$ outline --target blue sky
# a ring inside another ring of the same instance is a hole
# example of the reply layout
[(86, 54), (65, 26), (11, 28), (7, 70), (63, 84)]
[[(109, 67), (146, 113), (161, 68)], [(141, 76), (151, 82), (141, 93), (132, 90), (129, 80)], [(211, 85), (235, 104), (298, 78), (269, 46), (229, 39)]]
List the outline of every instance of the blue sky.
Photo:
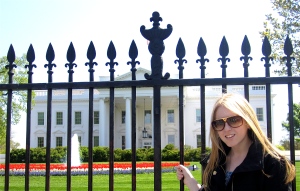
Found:
[[(14, 0), (0, 0), (0, 56), (6, 56), (9, 46), (13, 45), (16, 55), (20, 56), (26, 52), (32, 43), (36, 55), (33, 82), (46, 82), (47, 69), (43, 67), (47, 62), (45, 57), (48, 45), (52, 43), (55, 53), (54, 63), (58, 66), (53, 71), (54, 82), (64, 82), (68, 80), (67, 68), (65, 68), (67, 49), (72, 41), (76, 52), (76, 58), (75, 62), (78, 66), (74, 70), (74, 81), (88, 81), (88, 67), (84, 65), (87, 61), (86, 54), (89, 43), (93, 41), (97, 54), (95, 61), (99, 64), (95, 68), (95, 81), (99, 75), (108, 75), (109, 67), (104, 64), (109, 61), (107, 57), (107, 49), (111, 40), (114, 44), (118, 54), (115, 61), (119, 63), (115, 68), (115, 74), (119, 75), (130, 71), (130, 67), (126, 64), (129, 60), (128, 52), (131, 41), (135, 40), (139, 53), (138, 60), (142, 63), (138, 66), (149, 69), (151, 56), (147, 47), (147, 42), (140, 33), (140, 27), (144, 24), (147, 30), (153, 26), (149, 19), (154, 11), (158, 11), (162, 17), (161, 28), (165, 28), (170, 23), (173, 27), (173, 31), (169, 38), (165, 40), (165, 51), (163, 55), (164, 65), (164, 71), (176, 75), (178, 65), (173, 64), (176, 57), (175, 51), (178, 40), (182, 38), (186, 51), (186, 58), (188, 62), (185, 66), (184, 76), (199, 77), (200, 72), (199, 64), (195, 62), (198, 58), (197, 47), (200, 37), (204, 38), (207, 48), (207, 58), (211, 60), (207, 65), (207, 77), (221, 77), (220, 63), (216, 61), (219, 57), (219, 46), (223, 36), (227, 39), (230, 51), (228, 56), (231, 60), (228, 64), (228, 77), (243, 76), (242, 60), (240, 62), (242, 40), (246, 34), (251, 44), (253, 61), (250, 62), (249, 74), (251, 77), (264, 75), (264, 63), (260, 61), (262, 40), (258, 32), (263, 30), (263, 23), (266, 14), (271, 12), (271, 5), (269, 0), (217, 0), (213, 1), (195, 0), (188, 0), (184, 1), (174, 0), (170, 1), (166, 0), (111, 0), (107, 1), (95, 0)], [(286, 109), (279, 109), (273, 112), (277, 119), (285, 120), (287, 112), (286, 102), (277, 102), (275, 108), (280, 108), (281, 103)], [(20, 130), (14, 127), (14, 137), (18, 138), (25, 130)], [(286, 94), (279, 94), (278, 100), (286, 99)], [(282, 112), (277, 114), (278, 110)]]

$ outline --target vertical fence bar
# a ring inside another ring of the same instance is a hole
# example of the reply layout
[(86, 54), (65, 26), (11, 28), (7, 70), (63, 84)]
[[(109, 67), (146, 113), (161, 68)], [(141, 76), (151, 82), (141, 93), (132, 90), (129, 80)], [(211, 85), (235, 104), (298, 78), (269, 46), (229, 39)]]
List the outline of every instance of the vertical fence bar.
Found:
[[(170, 77), (170, 73), (166, 73), (163, 77), (162, 75), (163, 67), (163, 62), (161, 56), (164, 51), (164, 44), (163, 40), (169, 37), (172, 32), (173, 28), (170, 24), (167, 25), (167, 29), (162, 29), (159, 27), (160, 23), (159, 23), (162, 19), (158, 12), (153, 12), (152, 16), (150, 19), (151, 22), (153, 22), (153, 27), (146, 31), (145, 26), (141, 26), (140, 31), (143, 37), (150, 41), (149, 42), (148, 49), (152, 55), (151, 60), (151, 75), (145, 73), (145, 78), (148, 80), (153, 80), (157, 81), (162, 80), (166, 80)], [(161, 86), (157, 85), (153, 85), (153, 92), (154, 124), (154, 134), (153, 132), (154, 138), (154, 191), (161, 191), (162, 187), (161, 172), (161, 122)]]
[[(109, 122), (109, 168), (109, 189), (110, 191), (114, 191), (114, 98), (114, 87), (110, 87), (110, 99)], [(108, 48), (107, 53), (108, 58), (110, 59), (110, 62), (107, 62), (106, 65), (107, 67), (109, 64), (110, 68), (109, 70), (110, 74), (110, 80), (111, 82), (114, 81), (114, 71), (115, 73), (114, 65), (118, 65), (118, 63), (113, 61), (116, 57), (116, 51), (113, 42), (111, 41)]]
[[(52, 95), (53, 91), (52, 88), (48, 88), (47, 97), (47, 126), (46, 145), (46, 174), (45, 189), (46, 191), (50, 191), (50, 164), (51, 160), (50, 156), (51, 142), (51, 132), (52, 122), (51, 123), (52, 116)], [(48, 49), (46, 54), (46, 58), (48, 62), (48, 65), (45, 65), (45, 67), (48, 67), (48, 83), (52, 83), (52, 76), (53, 72), (51, 71), (53, 66), (57, 66), (56, 65), (51, 63), (54, 59), (54, 53), (53, 48), (51, 44), (49, 44)]]
[(154, 190), (157, 191), (161, 191), (162, 187), (161, 172), (161, 126), (161, 107), (160, 109), (161, 101), (161, 93), (160, 91), (161, 87), (159, 86), (154, 86), (153, 89), (154, 116), (154, 163)]
[[(183, 85), (179, 86), (179, 139), (180, 159), (180, 164), (184, 165), (184, 141), (185, 143), (184, 136), (184, 112), (183, 105), (184, 107), (184, 102)], [(180, 59), (176, 60), (175, 59), (175, 64), (178, 63), (179, 77), (179, 79), (183, 79), (183, 70), (184, 68), (183, 63), (187, 63), (187, 60), (183, 59), (185, 55), (185, 48), (181, 38), (180, 38), (177, 44), (176, 51), (176, 56)], [(183, 191), (184, 189), (184, 184), (182, 179), (180, 182), (180, 191)]]
[[(70, 191), (71, 189), (71, 178), (72, 152), (72, 144), (71, 140), (72, 130), (72, 88), (68, 88), (68, 100), (67, 107), (68, 105), (67, 113), (68, 111), (67, 118), (67, 143), (68, 141), (67, 150), (67, 191)], [(77, 67), (78, 66), (74, 63), (75, 59), (76, 56), (74, 47), (72, 42), (71, 42), (68, 49), (67, 54), (67, 59), (69, 63), (66, 63), (65, 66), (66, 68), (69, 67), (68, 72), (69, 73), (68, 77), (68, 81), (69, 83), (73, 82), (73, 74), (74, 72), (73, 67)]]
[[(91, 86), (89, 89), (89, 126), (88, 149), (89, 147), (88, 152), (89, 157), (88, 164), (88, 191), (92, 191), (93, 189), (93, 127), (94, 121), (93, 116), (94, 116), (93, 112), (94, 90), (93, 86), (92, 88)], [(92, 61), (96, 58), (96, 53), (94, 45), (92, 41), (91, 40), (87, 53), (87, 57), (89, 60), (89, 62), (85, 63), (85, 66), (89, 66), (89, 70), (88, 71), (90, 74), (90, 79), (89, 77), (90, 82), (93, 82), (94, 80), (94, 71), (93, 66), (98, 64), (97, 63)]]
[[(294, 130), (295, 132), (294, 125), (294, 114), (293, 107), (293, 85), (292, 83), (288, 83), (288, 103), (289, 111), (288, 115), (290, 131), (290, 158), (291, 162), (295, 165), (295, 151), (294, 144), (295, 146), (294, 139)], [(290, 56), (293, 54), (293, 49), (289, 36), (287, 36), (287, 37), (284, 44), (284, 52), (286, 56), (282, 58), (285, 62), (286, 60), (287, 72), (288, 76), (292, 76), (292, 65), (291, 61), (296, 59), (295, 58)], [(296, 189), (296, 176), (292, 183), (292, 190), (295, 191)]]
[[(47, 151), (49, 150), (48, 144), (48, 140), (51, 140), (51, 135), (48, 135), (49, 134), (51, 134), (51, 129), (52, 121), (51, 123), (52, 115), (52, 89), (50, 88), (48, 88), (47, 97), (47, 140), (46, 157), (46, 162), (51, 160), (47, 157), (50, 157), (50, 153), (49, 151), (49, 155)], [(51, 43), (50, 43), (47, 50), (46, 55), (46, 59), (48, 62), (49, 63), (44, 65), (45, 68), (48, 67), (48, 72), (47, 70), (48, 76), (48, 83), (52, 83), (52, 75), (53, 73), (52, 68), (57, 66), (53, 63), (52, 63), (55, 57), (54, 51)], [(46, 173), (46, 183), (45, 190), (50, 190), (50, 181), (49, 177), (50, 175), (48, 170)], [(49, 142), (50, 144), (50, 141)]]
[[(28, 89), (27, 92), (27, 110), (26, 129), (26, 140), (25, 167), (25, 191), (28, 191), (29, 189), (29, 181), (30, 161), (30, 145), (31, 135), (31, 111), (32, 93), (32, 89)], [(37, 68), (35, 64), (32, 64), (35, 59), (34, 49), (33, 48), (31, 44), (30, 46), (27, 53), (27, 61), (30, 63), (27, 65), (25, 65), (25, 68), (28, 68), (28, 73), (27, 71), (28, 77), (28, 84), (31, 84), (32, 82), (32, 76), (33, 72), (32, 71), (33, 67)]]
[[(201, 157), (200, 159), (205, 156), (206, 152), (206, 123), (205, 100), (205, 85), (201, 84), (200, 87), (200, 102), (201, 120)], [(197, 63), (200, 62), (200, 71), (201, 71), (200, 75), (201, 79), (204, 79), (205, 77), (205, 68), (206, 70), (205, 62), (209, 62), (209, 59), (206, 59), (205, 56), (207, 52), (206, 46), (202, 38), (203, 37), (201, 37), (198, 44), (197, 51), (198, 56), (201, 58), (196, 60)], [(202, 168), (202, 175), (204, 171), (204, 168)]]
[[(10, 157), (10, 147), (11, 129), (11, 125), (12, 105), (12, 89), (8, 89), (7, 92), (7, 111), (6, 130), (6, 145), (5, 164), (5, 185), (4, 190), (7, 191), (9, 190), (9, 177)], [(7, 57), (9, 64), (4, 67), (7, 69), (8, 69), (8, 84), (12, 84), (13, 82), (13, 76), (14, 74), (12, 69), (18, 67), (14, 64), (13, 64), (15, 60), (15, 53), (12, 45), (10, 45)]]
[[(267, 118), (267, 136), (272, 143), (272, 127), (271, 112), (272, 114), (271, 105), (271, 87), (270, 83), (267, 83), (266, 86), (266, 100)], [(263, 41), (262, 50), (262, 52), (265, 57), (261, 58), (261, 60), (265, 60), (265, 65), (264, 63), (265, 69), (265, 77), (270, 77), (270, 65), (271, 67), (270, 60), (273, 60), (273, 58), (268, 56), (272, 55), (271, 54), (271, 46), (269, 41), (267, 37), (265, 37)]]
[[(131, 110), (132, 113), (131, 118), (132, 125), (131, 128), (131, 141), (132, 161), (132, 191), (136, 191), (136, 88), (134, 85), (131, 89), (131, 99), (132, 97)], [(130, 46), (129, 52), (129, 56), (131, 59), (131, 61), (126, 63), (129, 64), (127, 65), (131, 64), (132, 77), (132, 81), (135, 81), (136, 79), (136, 73), (137, 69), (136, 68), (136, 64), (140, 64), (140, 62), (139, 61), (135, 61), (137, 57), (138, 53), (138, 51), (134, 40), (133, 40)]]
[(51, 123), (52, 116), (51, 111), (52, 113), (52, 88), (50, 88), (48, 89), (47, 98), (47, 127), (46, 144), (46, 175), (45, 179), (46, 179), (45, 185), (45, 189), (46, 191), (50, 191), (50, 156), (51, 138), (51, 129), (52, 121)]

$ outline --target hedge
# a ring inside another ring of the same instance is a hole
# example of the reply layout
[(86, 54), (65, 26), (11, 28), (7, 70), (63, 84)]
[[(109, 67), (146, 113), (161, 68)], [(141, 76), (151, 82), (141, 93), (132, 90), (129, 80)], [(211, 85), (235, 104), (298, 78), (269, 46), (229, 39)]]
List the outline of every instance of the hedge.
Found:
[[(162, 161), (179, 161), (180, 153), (178, 148), (171, 144), (167, 144), (162, 151)], [(67, 147), (57, 147), (55, 148), (51, 148), (50, 151), (51, 163), (59, 163), (66, 162)], [(98, 146), (93, 148), (93, 162), (109, 162), (109, 147), (104, 147)], [(46, 147), (40, 148), (30, 148), (30, 163), (46, 163)], [(201, 148), (192, 148), (189, 146), (185, 146), (184, 151), (184, 161), (200, 161), (201, 152)], [(136, 161), (154, 161), (154, 148), (144, 149), (146, 148), (138, 148), (136, 151)], [(120, 162), (125, 161), (132, 161), (132, 153), (130, 149), (123, 150), (118, 148), (114, 150), (114, 161)], [(12, 149), (10, 153), (10, 163), (24, 163), (25, 157), (26, 149)], [(89, 152), (88, 147), (80, 147), (80, 154), (82, 162), (88, 162), (89, 156)], [(206, 148), (206, 153), (210, 151), (210, 148)]]

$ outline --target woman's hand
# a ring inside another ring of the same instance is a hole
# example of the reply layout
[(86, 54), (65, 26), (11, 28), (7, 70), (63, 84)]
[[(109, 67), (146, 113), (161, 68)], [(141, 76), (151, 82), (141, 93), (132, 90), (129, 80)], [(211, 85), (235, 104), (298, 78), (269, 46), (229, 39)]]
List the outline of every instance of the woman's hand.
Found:
[(176, 167), (177, 169), (176, 173), (177, 175), (177, 179), (179, 180), (183, 180), (184, 184), (192, 191), (198, 191), (201, 187), (201, 185), (195, 180), (193, 176), (189, 170), (189, 169), (182, 165), (180, 165)]

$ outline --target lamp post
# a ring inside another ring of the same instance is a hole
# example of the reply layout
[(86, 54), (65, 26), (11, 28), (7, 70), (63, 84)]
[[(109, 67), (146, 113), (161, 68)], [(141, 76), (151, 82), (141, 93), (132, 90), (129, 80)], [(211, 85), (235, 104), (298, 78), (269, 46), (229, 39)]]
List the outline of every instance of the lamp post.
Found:
[(147, 131), (145, 127), (145, 98), (144, 101), (144, 115), (143, 113), (144, 117), (143, 115), (144, 121), (144, 128), (142, 132), (143, 134), (143, 138), (147, 138), (148, 136)]
[(142, 131), (143, 135), (143, 138), (147, 138), (148, 136), (146, 128), (144, 126), (144, 130)]

